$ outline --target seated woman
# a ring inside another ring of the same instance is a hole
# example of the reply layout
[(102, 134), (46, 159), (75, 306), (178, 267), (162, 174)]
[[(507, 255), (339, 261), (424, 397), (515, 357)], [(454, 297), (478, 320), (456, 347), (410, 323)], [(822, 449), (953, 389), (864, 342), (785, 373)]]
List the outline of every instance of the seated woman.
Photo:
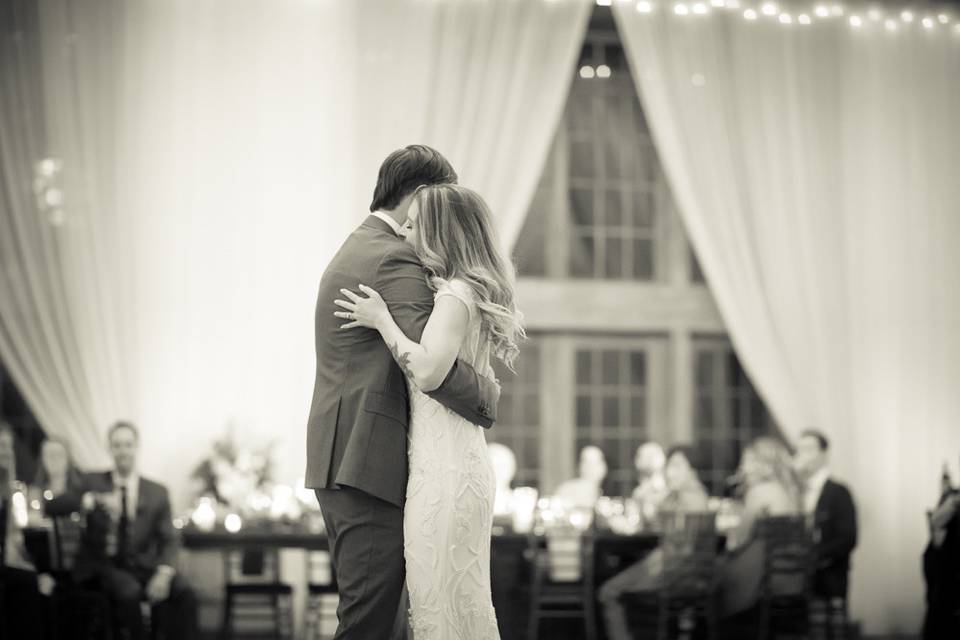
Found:
[(81, 472), (74, 466), (67, 443), (59, 438), (48, 438), (42, 443), (40, 453), (40, 464), (31, 487), (32, 491), (41, 496), (45, 515), (50, 518), (56, 518), (57, 531), (62, 559), (65, 565), (62, 569), (70, 569), (79, 546), (82, 528), (79, 522), (66, 517), (73, 513), (81, 511), (81, 503), (83, 491), (83, 480)]
[(756, 535), (756, 522), (763, 516), (800, 515), (800, 484), (793, 468), (788, 450), (781, 442), (769, 437), (761, 437), (754, 440), (743, 453), (739, 471), (745, 486), (740, 524), (729, 532), (727, 538), (727, 551), (720, 574), (721, 614), (727, 617), (746, 611), (759, 601), (764, 561), (764, 543)]
[[(664, 552), (658, 547), (639, 562), (632, 565), (606, 582), (601, 587), (598, 597), (603, 607), (608, 637), (612, 640), (629, 640), (631, 635), (628, 629), (624, 609), (619, 599), (625, 593), (655, 591), (660, 588), (664, 571)], [(658, 515), (661, 519), (670, 517), (679, 513), (701, 512), (707, 510), (707, 494), (692, 464), (693, 450), (688, 446), (676, 445), (669, 450), (666, 457), (665, 478), (668, 493), (660, 503)]]

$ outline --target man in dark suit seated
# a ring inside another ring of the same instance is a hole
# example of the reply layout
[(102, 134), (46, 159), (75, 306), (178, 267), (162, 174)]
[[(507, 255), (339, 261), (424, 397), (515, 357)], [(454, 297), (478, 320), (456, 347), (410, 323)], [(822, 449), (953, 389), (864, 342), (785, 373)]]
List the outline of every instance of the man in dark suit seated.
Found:
[(811, 524), (816, 562), (813, 584), (813, 594), (817, 599), (844, 606), (847, 598), (850, 557), (857, 543), (857, 522), (854, 501), (847, 487), (831, 478), (828, 466), (829, 441), (823, 433), (815, 430), (807, 430), (802, 433), (797, 448), (796, 467), (804, 481), (804, 512)]
[(112, 604), (119, 638), (140, 639), (143, 635), (140, 603), (144, 598), (152, 604), (152, 624), (162, 638), (188, 640), (197, 636), (197, 602), (192, 591), (174, 569), (180, 541), (172, 523), (170, 502), (165, 487), (140, 476), (135, 467), (140, 434), (135, 426), (127, 422), (117, 422), (108, 431), (109, 448), (115, 464), (113, 470), (86, 475), (84, 482), (84, 508), (88, 512), (87, 527), (76, 562), (75, 572), (78, 581), (94, 584), (106, 593)]

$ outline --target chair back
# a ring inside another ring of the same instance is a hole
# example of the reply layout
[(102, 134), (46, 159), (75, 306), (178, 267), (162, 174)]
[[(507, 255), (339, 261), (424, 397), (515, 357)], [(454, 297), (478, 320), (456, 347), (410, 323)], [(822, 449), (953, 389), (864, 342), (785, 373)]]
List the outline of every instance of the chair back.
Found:
[(278, 549), (255, 549), (245, 548), (227, 550), (223, 551), (224, 569), (224, 576), (228, 584), (274, 584), (281, 582), (280, 569), (280, 555)]
[(677, 595), (687, 596), (712, 593), (715, 587), (716, 573), (717, 543), (716, 516), (713, 512), (676, 512), (667, 515), (664, 519), (664, 529), (662, 542), (663, 556), (663, 596), (668, 598)]
[(811, 537), (802, 516), (773, 516), (761, 518), (757, 522), (757, 532), (764, 545), (764, 568), (761, 594), (766, 598), (799, 596), (806, 598), (809, 594), (813, 565)]

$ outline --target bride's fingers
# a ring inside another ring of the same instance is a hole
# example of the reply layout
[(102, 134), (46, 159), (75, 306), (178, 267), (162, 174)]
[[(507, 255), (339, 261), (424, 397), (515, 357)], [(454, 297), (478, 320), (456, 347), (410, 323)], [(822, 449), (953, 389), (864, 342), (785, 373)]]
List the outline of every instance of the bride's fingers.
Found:
[(333, 313), (337, 317), (347, 319), (352, 319), (353, 315), (351, 312), (345, 312), (337, 311)]
[(333, 302), (339, 306), (347, 309), (352, 311), (356, 309), (356, 303), (349, 302), (342, 300), (338, 299)]
[(358, 284), (358, 288), (369, 297), (380, 297), (377, 291), (363, 284)]
[(348, 323), (340, 326), (340, 329), (347, 329), (355, 327), (360, 326), (359, 322), (355, 321), (354, 322)]
[(361, 300), (359, 296), (348, 289), (340, 289), (341, 293), (346, 296), (355, 303)]

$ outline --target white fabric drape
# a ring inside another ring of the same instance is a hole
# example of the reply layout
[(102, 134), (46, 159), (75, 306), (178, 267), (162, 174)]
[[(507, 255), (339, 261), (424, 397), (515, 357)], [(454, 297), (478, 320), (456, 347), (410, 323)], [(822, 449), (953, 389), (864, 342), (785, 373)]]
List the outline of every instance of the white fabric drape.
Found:
[(920, 559), (926, 539), (925, 510), (937, 500), (940, 465), (960, 453), (960, 290), (954, 281), (960, 273), (960, 186), (955, 173), (960, 163), (960, 135), (955, 121), (960, 109), (960, 40), (941, 27), (927, 32), (916, 23), (892, 33), (867, 18), (859, 31), (843, 19), (782, 26), (775, 17), (746, 22), (738, 11), (681, 17), (661, 5), (651, 14), (640, 14), (632, 4), (615, 6), (615, 14), (647, 116), (679, 209), (739, 356), (788, 438), (813, 425), (833, 437), (832, 468), (851, 487), (859, 506), (860, 542), (854, 557), (851, 592), (852, 616), (865, 621), (867, 631), (917, 630), (922, 607)]
[[(46, 429), (69, 436), (81, 465), (101, 464), (104, 427), (118, 417), (131, 418), (143, 428), (144, 471), (170, 484), (176, 498), (184, 498), (188, 471), (231, 422), (249, 439), (275, 441), (277, 480), (292, 483), (304, 473), (303, 434), (313, 380), (313, 307), (318, 276), (346, 234), (366, 216), (380, 161), (392, 150), (418, 141), (434, 145), (452, 160), (464, 183), (484, 193), (497, 217), (505, 244), (512, 244), (533, 192), (568, 90), (590, 7), (579, 0), (480, 3), (174, 0), (169, 2), (88, 0), (82, 6), (63, 0), (45, 0), (40, 6), (50, 154), (62, 158), (66, 220), (58, 229), (36, 222), (25, 238), (3, 244), (5, 265), (63, 272), (60, 288), (32, 278), (20, 288), (50, 301), (35, 311), (43, 324), (58, 311), (62, 356), (45, 354), (53, 337), (32, 327), (21, 300), (5, 300), (0, 312), (0, 354)], [(27, 199), (13, 208), (0, 202), (2, 222), (36, 215)], [(55, 233), (60, 240), (45, 252), (18, 253), (18, 246)]]
[(358, 5), (359, 43), (357, 108), (360, 115), (357, 192), (370, 198), (378, 166), (390, 151), (419, 140), (440, 150), (455, 166), (462, 184), (482, 193), (497, 220), (502, 246), (511, 249), (524, 220), (567, 98), (591, 9), (590, 3), (577, 0), (556, 0), (476, 2), (398, 2), (391, 0), (372, 0)]

